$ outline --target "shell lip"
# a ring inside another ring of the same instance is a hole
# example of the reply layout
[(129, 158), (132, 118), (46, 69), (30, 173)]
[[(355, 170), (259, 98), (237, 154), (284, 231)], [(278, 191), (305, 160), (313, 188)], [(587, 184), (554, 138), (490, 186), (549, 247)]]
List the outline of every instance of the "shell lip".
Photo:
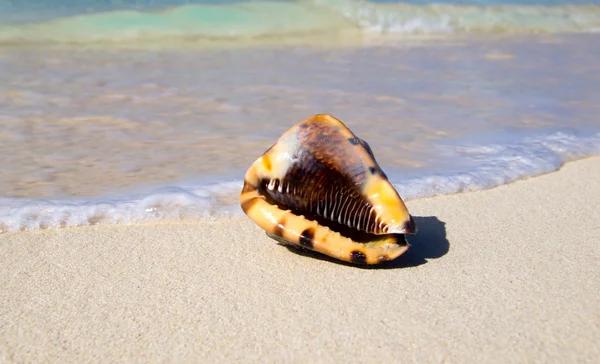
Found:
[(302, 216), (309, 220), (317, 222), (320, 225), (328, 228), (332, 231), (351, 239), (356, 242), (365, 244), (369, 242), (379, 240), (386, 236), (396, 235), (396, 245), (402, 246), (406, 244), (405, 235), (415, 235), (417, 230), (413, 217), (409, 215), (410, 218), (398, 224), (388, 226), (380, 232), (371, 232), (348, 225), (345, 223), (326, 217), (304, 208), (299, 208), (294, 201), (286, 201), (282, 198), (286, 193), (277, 193), (277, 189), (283, 182), (277, 180), (273, 187), (275, 191), (269, 190), (268, 186), (272, 180), (267, 179), (263, 179), (258, 187), (259, 194), (265, 198), (266, 202), (277, 207), (282, 210), (286, 210), (297, 216)]

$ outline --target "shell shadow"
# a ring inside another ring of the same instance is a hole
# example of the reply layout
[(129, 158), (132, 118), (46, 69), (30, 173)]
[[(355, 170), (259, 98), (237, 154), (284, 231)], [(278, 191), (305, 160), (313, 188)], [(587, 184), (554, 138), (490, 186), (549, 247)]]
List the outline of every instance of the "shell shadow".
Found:
[(413, 216), (419, 232), (414, 236), (408, 236), (407, 239), (411, 245), (407, 252), (396, 259), (392, 261), (373, 266), (367, 265), (358, 265), (338, 260), (320, 253), (298, 247), (293, 245), (279, 243), (292, 252), (296, 254), (330, 262), (362, 269), (393, 269), (415, 267), (427, 263), (429, 259), (436, 259), (445, 255), (449, 250), (449, 242), (446, 238), (446, 232), (445, 223), (434, 216)]

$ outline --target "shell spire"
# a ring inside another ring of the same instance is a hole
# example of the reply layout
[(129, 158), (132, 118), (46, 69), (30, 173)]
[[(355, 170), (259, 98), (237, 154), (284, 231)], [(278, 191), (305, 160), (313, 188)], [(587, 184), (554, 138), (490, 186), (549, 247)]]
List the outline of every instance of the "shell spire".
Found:
[(271, 236), (279, 240), (319, 252), (341, 260), (366, 264), (374, 264), (395, 259), (409, 248), (404, 235), (416, 233), (416, 226), (404, 203), (377, 163), (369, 145), (355, 135), (339, 120), (330, 115), (321, 114), (298, 123), (282, 135), (277, 142), (252, 164), (246, 173), (243, 189), (240, 198), (241, 206), (245, 213)]

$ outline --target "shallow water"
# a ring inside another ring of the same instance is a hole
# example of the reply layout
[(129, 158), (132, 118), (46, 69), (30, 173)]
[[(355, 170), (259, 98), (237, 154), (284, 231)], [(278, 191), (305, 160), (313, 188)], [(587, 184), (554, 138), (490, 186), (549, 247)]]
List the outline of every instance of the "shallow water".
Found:
[(112, 47), (0, 47), (0, 154), (1, 172), (0, 231), (9, 231), (98, 223), (119, 223), (166, 217), (214, 217), (240, 214), (237, 198), (245, 169), (292, 125), (317, 113), (331, 113), (345, 122), (355, 133), (369, 143), (382, 167), (405, 199), (480, 189), (555, 170), (566, 161), (600, 153), (600, 64), (600, 34), (531, 36), (472, 36), (336, 46), (262, 45), (226, 47), (220, 46), (138, 50)]

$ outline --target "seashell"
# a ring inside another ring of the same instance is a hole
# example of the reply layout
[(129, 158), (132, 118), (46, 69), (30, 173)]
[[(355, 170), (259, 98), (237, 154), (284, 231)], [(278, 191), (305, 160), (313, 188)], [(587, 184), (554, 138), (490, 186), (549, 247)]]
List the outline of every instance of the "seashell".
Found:
[(375, 264), (395, 259), (406, 251), (409, 247), (404, 234), (416, 234), (416, 226), (403, 201), (377, 163), (368, 144), (356, 136), (339, 120), (330, 115), (320, 114), (300, 122), (283, 134), (278, 141), (250, 166), (246, 173), (240, 200), (243, 211), (271, 237), (281, 242), (309, 249), (348, 262), (367, 264)]

